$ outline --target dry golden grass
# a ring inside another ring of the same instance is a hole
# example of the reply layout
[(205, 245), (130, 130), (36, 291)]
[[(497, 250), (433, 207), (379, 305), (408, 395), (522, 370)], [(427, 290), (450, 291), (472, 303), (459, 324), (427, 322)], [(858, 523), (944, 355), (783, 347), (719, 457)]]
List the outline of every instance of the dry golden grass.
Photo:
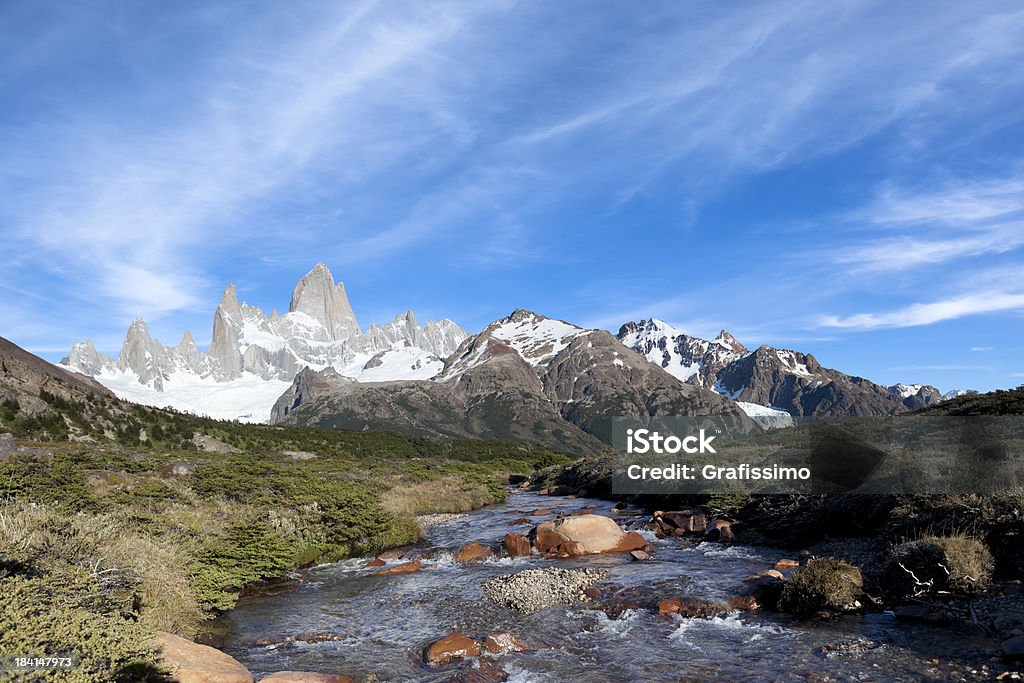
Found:
[(990, 586), (993, 560), (990, 552), (983, 542), (964, 533), (944, 537), (929, 536), (921, 540), (939, 546), (945, 553), (948, 566), (950, 587), (966, 593), (981, 593)]
[(465, 483), (456, 477), (450, 477), (435, 480), (395, 486), (381, 496), (381, 503), (387, 511), (397, 516), (414, 516), (430, 513), (458, 513), (471, 511), (493, 502), (493, 498), (484, 485), (467, 488)]
[(148, 628), (168, 631), (187, 636), (193, 636), (204, 616), (192, 592), (185, 569), (187, 562), (179, 545), (170, 539), (160, 539), (139, 533), (114, 516), (101, 514), (64, 515), (44, 506), (11, 504), (0, 510), (0, 546), (16, 558), (51, 567), (66, 564), (97, 576), (117, 575), (138, 583), (138, 591), (141, 597), (141, 622)]

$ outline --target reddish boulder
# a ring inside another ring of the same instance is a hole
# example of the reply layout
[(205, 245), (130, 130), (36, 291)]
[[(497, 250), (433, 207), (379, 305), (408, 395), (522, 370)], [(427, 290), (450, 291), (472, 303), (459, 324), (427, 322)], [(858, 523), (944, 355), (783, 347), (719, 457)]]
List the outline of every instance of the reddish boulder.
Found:
[(552, 511), (546, 508), (535, 509), (531, 514), (531, 516), (544, 516), (551, 515)]
[(373, 560), (367, 563), (366, 567), (370, 568), (373, 567), (378, 567), (383, 566), (387, 563), (382, 559), (378, 557)]
[(180, 683), (252, 683), (254, 678), (245, 666), (227, 654), (214, 648), (198, 644), (167, 632), (156, 632), (153, 642), (157, 651), (160, 662), (174, 680)]
[(431, 645), (426, 652), (425, 657), (427, 662), (433, 664), (445, 664), (468, 657), (480, 656), (480, 647), (474, 640), (460, 633), (452, 633)]
[(757, 610), (760, 606), (756, 599), (750, 595), (735, 596), (731, 599), (729, 604), (732, 609), (747, 612)]
[(525, 537), (518, 534), (509, 533), (505, 535), (504, 544), (509, 557), (516, 558), (514, 557), (529, 556), (531, 553), (531, 546), (529, 540)]
[(711, 526), (706, 529), (705, 536), (705, 540), (716, 541), (725, 544), (729, 544), (735, 541), (735, 535), (731, 527), (732, 523), (726, 520), (717, 519), (713, 521)]
[(780, 571), (785, 570), (795, 569), (800, 567), (799, 561), (788, 559), (779, 559), (775, 564), (773, 568)]
[(505, 632), (488, 635), (484, 642), (484, 649), (488, 652), (494, 654), (503, 654), (513, 652), (524, 652), (530, 649), (511, 633)]
[(673, 529), (680, 529), (686, 532), (699, 533), (704, 531), (706, 527), (706, 518), (702, 513), (684, 512), (665, 512), (655, 519), (660, 520), (663, 524)]
[(493, 555), (493, 551), (477, 542), (471, 542), (461, 547), (454, 557), (457, 562), (470, 562), (481, 561)]
[(535, 545), (540, 552), (558, 551), (573, 554), (588, 554), (614, 552), (625, 552), (642, 548), (647, 542), (640, 534), (633, 532), (627, 535), (612, 518), (592, 514), (587, 515), (562, 518), (542, 523), (535, 528)]
[(421, 563), (418, 559), (413, 561), (408, 562), (384, 569), (376, 572), (377, 575), (391, 575), (413, 573), (419, 571), (421, 568)]
[(260, 683), (352, 683), (352, 679), (344, 676), (309, 672), (286, 671), (282, 672), (274, 673), (260, 679)]
[(517, 519), (510, 522), (513, 524), (526, 524), (533, 523), (531, 519), (527, 517), (522, 517)]
[(630, 552), (636, 550), (642, 550), (649, 545), (645, 537), (637, 532), (628, 532), (614, 549), (607, 552)]

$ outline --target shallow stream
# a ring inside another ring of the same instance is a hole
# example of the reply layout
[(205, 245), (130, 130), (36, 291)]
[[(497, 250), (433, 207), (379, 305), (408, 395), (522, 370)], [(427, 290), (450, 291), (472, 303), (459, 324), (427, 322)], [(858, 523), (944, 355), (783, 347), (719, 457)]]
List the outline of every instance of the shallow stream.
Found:
[(359, 681), (447, 681), (481, 662), (473, 660), (437, 668), (422, 663), (423, 647), (455, 630), (482, 640), (489, 632), (510, 631), (531, 647), (531, 651), (489, 659), (507, 673), (510, 681), (695, 681), (958, 680), (990, 677), (978, 667), (991, 651), (992, 643), (955, 629), (897, 622), (890, 613), (876, 613), (809, 625), (781, 615), (736, 612), (709, 620), (662, 617), (647, 607), (611, 611), (615, 618), (587, 603), (553, 607), (534, 614), (520, 614), (491, 604), (479, 586), (487, 578), (535, 567), (599, 567), (609, 572), (602, 586), (619, 586), (663, 597), (686, 596), (726, 602), (740, 591), (745, 577), (771, 566), (788, 553), (759, 547), (694, 544), (676, 539), (659, 540), (646, 531), (656, 549), (654, 562), (633, 562), (625, 555), (592, 556), (565, 560), (539, 557), (495, 559), (468, 565), (452, 561), (453, 552), (469, 541), (496, 543), (509, 531), (525, 534), (532, 525), (512, 522), (542, 507), (566, 515), (593, 503), (593, 512), (615, 517), (625, 528), (642, 521), (637, 510), (615, 511), (607, 501), (543, 497), (533, 493), (513, 493), (507, 501), (428, 528), (421, 548), (434, 551), (418, 573), (379, 577), (366, 567), (368, 557), (303, 570), (276, 590), (246, 597), (222, 621), (228, 632), (224, 649), (258, 674), (284, 670), (340, 673)]

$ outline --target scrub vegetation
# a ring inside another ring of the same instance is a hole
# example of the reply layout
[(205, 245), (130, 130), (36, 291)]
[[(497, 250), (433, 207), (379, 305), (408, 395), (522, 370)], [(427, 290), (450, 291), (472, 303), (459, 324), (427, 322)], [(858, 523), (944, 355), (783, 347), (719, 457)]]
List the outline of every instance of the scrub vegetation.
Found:
[[(208, 618), (232, 607), (245, 589), (282, 576), (291, 568), (373, 552), (418, 540), (420, 530), (414, 515), (467, 510), (502, 500), (510, 474), (530, 475), (537, 467), (569, 462), (568, 457), (537, 447), (498, 442), (418, 439), (387, 433), (325, 431), (220, 422), (138, 407), (132, 427), (90, 442), (68, 442), (60, 430), (40, 429), (10, 410), (2, 417), (17, 434), (54, 437), (47, 441), (22, 441), (14, 451), (0, 455), (0, 593), (6, 596), (0, 615), (0, 651), (31, 654), (66, 652), (83, 662), (63, 680), (87, 681), (146, 675), (154, 661), (146, 641), (157, 630), (194, 638)], [(217, 439), (227, 453), (197, 451), (190, 440), (193, 432)]]

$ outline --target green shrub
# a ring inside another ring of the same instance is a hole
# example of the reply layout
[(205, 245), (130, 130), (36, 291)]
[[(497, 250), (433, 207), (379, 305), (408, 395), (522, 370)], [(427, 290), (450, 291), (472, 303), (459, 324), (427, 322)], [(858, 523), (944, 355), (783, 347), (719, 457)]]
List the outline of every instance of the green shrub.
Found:
[(204, 608), (219, 611), (230, 609), (237, 600), (238, 594), (246, 585), (281, 575), (292, 563), (296, 555), (296, 549), (264, 523), (250, 523), (233, 526), (224, 538), (211, 541), (194, 556), (191, 569), (192, 583), (196, 598)]
[(781, 610), (799, 615), (811, 614), (823, 609), (836, 609), (845, 610), (857, 604), (858, 597), (862, 594), (863, 584), (862, 576), (859, 569), (840, 560), (828, 559), (813, 560), (807, 567), (793, 574), (790, 580), (783, 589), (781, 604)]
[(33, 577), (11, 576), (0, 580), (0, 653), (16, 656), (71, 656), (79, 663), (74, 669), (58, 672), (32, 672), (23, 674), (19, 681), (65, 681), (69, 683), (105, 683), (134, 675), (139, 677), (155, 670), (155, 655), (146, 643), (147, 633), (117, 605), (109, 602), (92, 578), (83, 572), (68, 569)]

